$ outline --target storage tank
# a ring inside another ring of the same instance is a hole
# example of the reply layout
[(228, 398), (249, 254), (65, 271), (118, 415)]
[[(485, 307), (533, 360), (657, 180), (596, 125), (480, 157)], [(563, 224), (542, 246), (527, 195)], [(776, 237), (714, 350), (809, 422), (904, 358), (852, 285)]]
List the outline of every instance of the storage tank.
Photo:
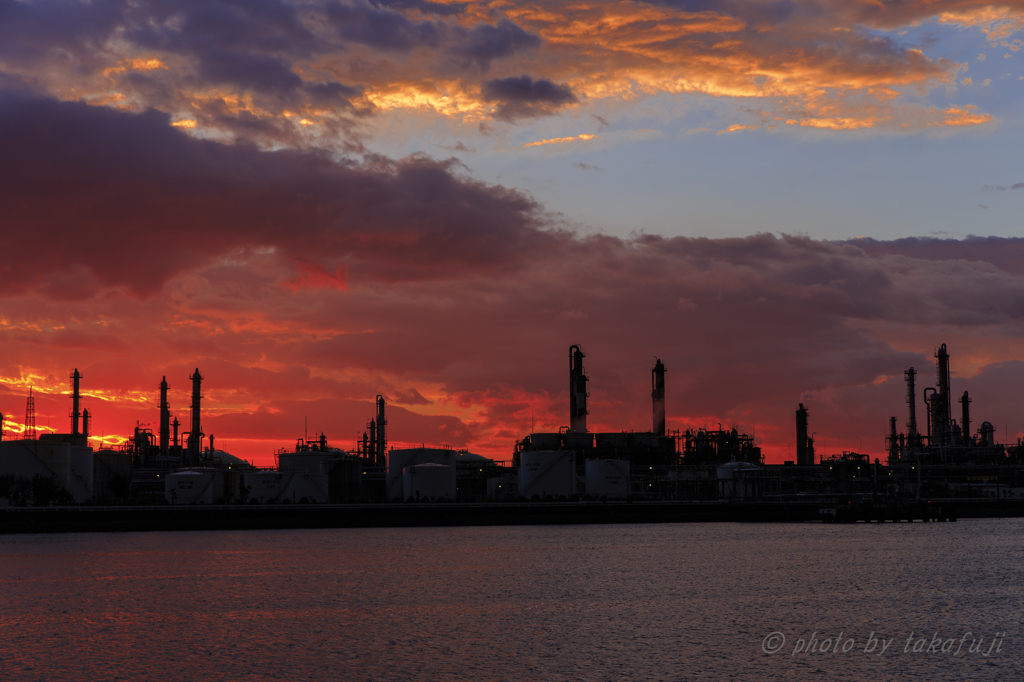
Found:
[(407, 467), (403, 471), (403, 494), (405, 500), (443, 500), (454, 501), (456, 496), (456, 467), (433, 463), (424, 463)]
[(717, 474), (719, 489), (719, 497), (724, 498), (731, 498), (754, 497), (759, 495), (761, 469), (752, 463), (740, 461), (732, 461), (717, 467)]
[(544, 451), (524, 452), (520, 454), (519, 485), (519, 497), (531, 500), (535, 494), (541, 499), (548, 497), (570, 496), (574, 494), (575, 472), (575, 452), (566, 450)]
[(282, 482), (281, 501), (289, 501), (295, 503), (322, 504), (329, 502), (328, 479), (328, 474), (297, 472), (299, 473), (285, 474)]
[(583, 432), (568, 432), (564, 434), (565, 446), (571, 448), (592, 448), (594, 443), (594, 434)]
[(630, 460), (588, 460), (585, 465), (586, 475), (586, 490), (588, 495), (600, 498), (623, 499), (628, 496), (630, 487)]
[(248, 489), (247, 500), (262, 503), (272, 501), (276, 502), (280, 500), (282, 485), (283, 474), (273, 471), (256, 471), (243, 474), (243, 485)]
[(214, 469), (193, 469), (167, 474), (165, 478), (165, 498), (169, 503), (178, 505), (197, 504), (212, 504), (223, 496), (223, 484), (222, 477), (219, 471)]
[(307, 451), (303, 450), (278, 454), (278, 467), (281, 472), (304, 472), (314, 474), (322, 473), (322, 466), (324, 462), (344, 454), (341, 450), (327, 449), (329, 450), (311, 450)]
[(457, 453), (451, 449), (433, 448), (412, 448), (408, 449), (392, 449), (387, 456), (387, 475), (385, 483), (386, 500), (405, 499), (403, 485), (403, 470), (407, 467), (425, 463), (432, 463), (455, 467)]
[(532, 448), (536, 450), (554, 450), (559, 448), (561, 444), (562, 434), (558, 433), (534, 433), (530, 436)]

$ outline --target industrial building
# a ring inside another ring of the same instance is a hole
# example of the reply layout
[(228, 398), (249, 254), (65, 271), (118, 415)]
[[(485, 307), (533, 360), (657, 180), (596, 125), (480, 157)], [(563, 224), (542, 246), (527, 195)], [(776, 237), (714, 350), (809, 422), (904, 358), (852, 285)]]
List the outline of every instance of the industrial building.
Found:
[(888, 463), (892, 465), (903, 463), (944, 464), (1003, 464), (1010, 460), (1006, 447), (996, 443), (994, 426), (988, 421), (982, 421), (974, 434), (971, 431), (970, 397), (967, 391), (955, 400), (960, 404), (960, 422), (953, 417), (953, 396), (950, 377), (950, 358), (945, 343), (935, 350), (936, 366), (936, 386), (923, 388), (922, 394), (925, 427), (923, 432), (919, 428), (917, 414), (916, 369), (910, 366), (904, 373), (907, 390), (906, 398), (908, 414), (907, 431), (897, 433), (896, 416), (890, 418), (887, 440)]
[(1023, 444), (997, 444), (994, 425), (984, 420), (972, 432), (971, 399), (965, 391), (959, 398), (960, 419), (953, 418), (949, 352), (944, 344), (936, 350), (936, 386), (923, 388), (923, 425), (918, 424), (916, 369), (905, 370), (908, 419), (906, 432), (896, 432), (896, 416), (889, 419), (886, 463), (852, 451), (819, 459), (809, 427), (810, 410), (801, 402), (796, 409), (795, 460), (768, 466), (753, 438), (735, 428), (669, 430), (667, 425), (665, 364), (657, 357), (651, 372), (651, 430), (596, 432), (588, 430), (589, 378), (581, 345), (569, 347), (568, 424), (555, 432), (536, 432), (516, 441), (510, 462), (503, 463), (447, 447), (389, 448), (385, 397), (376, 395), (374, 412), (353, 451), (333, 446), (324, 434), (296, 439), (295, 447), (277, 450), (273, 467), (259, 468), (216, 448), (214, 434), (205, 435), (202, 418), (202, 375), (198, 367), (189, 376), (191, 395), (186, 432), (169, 406), (167, 376), (160, 381), (158, 433), (139, 424), (122, 448), (94, 451), (88, 444), (91, 413), (82, 406), (79, 370), (71, 373), (71, 431), (38, 435), (34, 428), (34, 397), (31, 390), (26, 402), (25, 432), (17, 439), (0, 438), (0, 505), (145, 504), (194, 505), (243, 504), (341, 504), (380, 503), (695, 501), (807, 500), (835, 494), (857, 499), (979, 496), (1011, 499), (1024, 493)]

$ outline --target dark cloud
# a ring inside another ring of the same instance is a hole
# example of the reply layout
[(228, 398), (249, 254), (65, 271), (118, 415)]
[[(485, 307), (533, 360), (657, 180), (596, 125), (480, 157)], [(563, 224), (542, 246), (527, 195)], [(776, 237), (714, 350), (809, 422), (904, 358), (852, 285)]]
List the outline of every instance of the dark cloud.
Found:
[(540, 37), (526, 31), (508, 19), (502, 19), (495, 25), (481, 23), (463, 34), (459, 44), (449, 49), (449, 53), (467, 63), (473, 63), (483, 70), (487, 70), (493, 60), (504, 58), (524, 50), (539, 47), (542, 43)]
[(319, 105), (327, 105), (350, 104), (350, 98), (360, 95), (361, 89), (349, 86), (336, 82), (329, 82), (327, 83), (308, 83), (304, 84), (303, 88), (313, 102)]
[(487, 102), (497, 103), (495, 117), (502, 120), (513, 121), (518, 119), (549, 115), (566, 106), (579, 101), (567, 84), (560, 85), (543, 78), (535, 80), (526, 74), (521, 76), (488, 80), (483, 83), (481, 89), (482, 99)]
[(921, 237), (904, 238), (888, 241), (881, 241), (869, 238), (852, 240), (844, 243), (857, 247), (873, 257), (881, 257), (887, 255), (899, 255), (917, 260), (932, 261), (961, 261), (987, 263), (1008, 273), (1016, 274), (1024, 272), (1024, 238), (1011, 238), (970, 236), (962, 240)]
[(286, 62), (274, 57), (263, 55), (242, 54), (213, 49), (209, 51), (201, 63), (198, 75), (208, 83), (233, 85), (246, 90), (286, 94), (294, 93), (302, 83), (302, 79), (294, 73)]
[[(455, 164), (416, 156), (400, 161), (377, 158), (364, 165), (335, 161), (322, 154), (293, 151), (266, 152), (248, 144), (230, 145), (195, 139), (169, 126), (168, 116), (154, 111), (133, 115), (77, 103), (64, 103), (5, 92), (0, 100), (0, 202), (4, 207), (7, 244), (0, 272), (0, 287), (8, 291), (37, 286), (49, 273), (80, 267), (103, 286), (123, 286), (142, 295), (153, 293), (170, 277), (239, 248), (272, 247), (283, 257), (318, 263), (332, 273), (347, 257), (358, 260), (349, 271), (357, 275), (396, 278), (431, 276), (456, 264), (470, 270), (508, 267), (527, 251), (541, 248), (546, 239), (535, 204), (520, 193), (458, 177)], [(39, 253), (38, 259), (24, 259), (26, 253)]]
[(999, 186), (987, 185), (982, 188), (986, 191), (1000, 191), (1013, 190), (1024, 189), (1024, 183), (1016, 183), (1009, 186)]
[(573, 164), (573, 166), (582, 170), (603, 170), (599, 167), (581, 162)]
[(0, 57), (8, 65), (31, 66), (55, 58), (82, 68), (96, 67), (98, 60), (95, 56), (96, 48), (123, 20), (122, 7), (116, 2), (83, 3), (54, 0), (40, 0), (36, 2), (23, 2), (19, 0), (0, 0)]
[(453, 16), (462, 13), (465, 9), (466, 5), (461, 3), (453, 3), (449, 4), (432, 2), (428, 0), (375, 0), (374, 4), (381, 6), (391, 7), (401, 9), (414, 9), (426, 14), (434, 14), (442, 16)]
[(429, 21), (413, 22), (400, 13), (383, 6), (375, 6), (363, 1), (358, 1), (350, 4), (333, 3), (326, 6), (326, 15), (329, 21), (342, 39), (388, 51), (407, 52), (419, 47), (433, 47), (438, 45), (447, 34), (447, 28), (445, 24)]

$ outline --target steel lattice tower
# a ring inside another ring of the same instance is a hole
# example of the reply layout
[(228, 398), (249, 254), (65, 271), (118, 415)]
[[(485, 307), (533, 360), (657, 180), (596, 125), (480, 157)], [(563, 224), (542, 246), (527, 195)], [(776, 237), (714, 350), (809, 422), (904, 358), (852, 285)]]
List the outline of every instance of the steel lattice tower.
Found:
[(32, 389), (30, 386), (30, 393), (27, 399), (26, 410), (25, 429), (24, 433), (26, 439), (36, 439), (37, 435), (35, 419), (35, 413), (34, 398), (32, 394)]

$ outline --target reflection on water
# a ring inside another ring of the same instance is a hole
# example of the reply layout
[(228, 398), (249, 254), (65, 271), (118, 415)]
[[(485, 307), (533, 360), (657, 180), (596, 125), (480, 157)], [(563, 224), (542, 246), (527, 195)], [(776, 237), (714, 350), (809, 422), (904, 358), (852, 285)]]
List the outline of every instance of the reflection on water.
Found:
[[(0, 680), (110, 679), (383, 680), (765, 680), (1024, 680), (1021, 580), (1024, 520), (964, 520), (954, 524), (817, 525), (695, 524), (44, 535), (0, 537)], [(984, 650), (1002, 632), (1001, 651), (969, 653), (972, 639), (984, 638)], [(778, 653), (767, 655), (762, 647), (772, 631), (786, 638)], [(863, 652), (870, 636), (892, 643), (883, 655)], [(941, 652), (943, 643), (971, 632), (959, 654)], [(840, 651), (821, 653), (822, 642), (840, 637)], [(814, 652), (792, 653), (800, 641), (817, 643)], [(934, 651), (912, 651), (923, 636)]]

